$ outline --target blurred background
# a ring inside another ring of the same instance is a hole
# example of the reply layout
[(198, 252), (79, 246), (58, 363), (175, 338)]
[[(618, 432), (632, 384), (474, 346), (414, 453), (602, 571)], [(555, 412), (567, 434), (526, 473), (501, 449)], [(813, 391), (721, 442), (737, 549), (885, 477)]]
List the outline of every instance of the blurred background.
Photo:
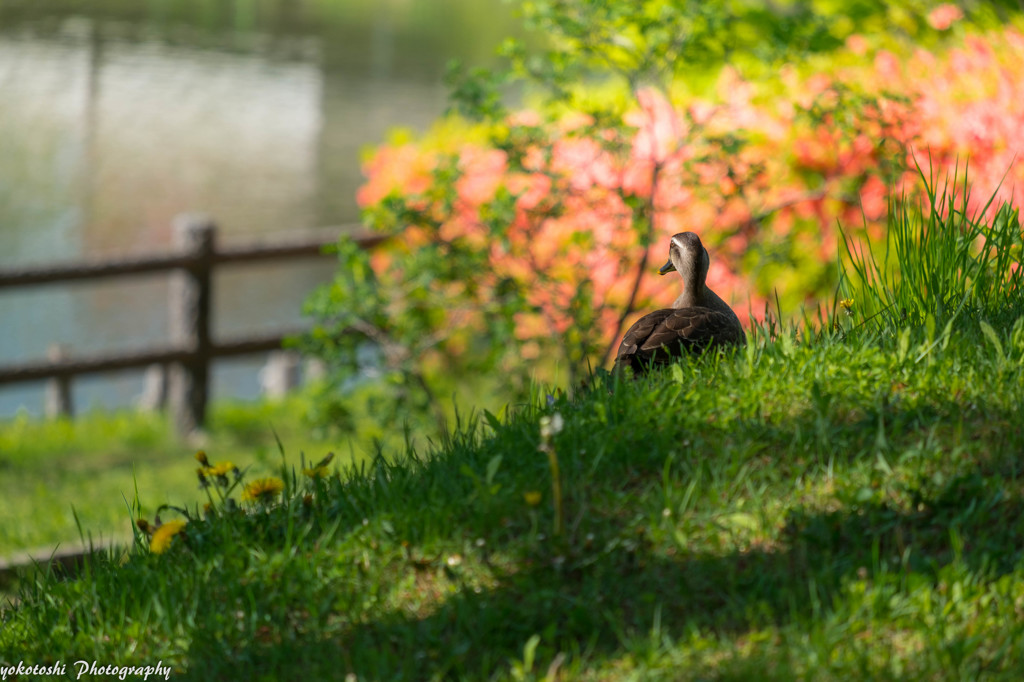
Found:
[[(510, 4), (495, 0), (90, 0), (0, 2), (0, 268), (101, 256), (161, 252), (170, 248), (172, 218), (183, 211), (203, 211), (213, 216), (225, 241), (239, 242), (296, 229), (353, 224), (359, 219), (354, 194), (360, 180), (360, 151), (383, 140), (395, 126), (423, 130), (446, 109), (445, 65), (454, 57), (475, 64), (489, 64), (500, 40), (521, 30)], [(167, 277), (159, 275), (140, 279), (0, 291), (0, 364), (43, 358), (49, 343), (65, 343), (80, 353), (140, 348), (167, 335)], [(265, 330), (300, 322), (302, 301), (315, 286), (329, 280), (337, 264), (327, 259), (221, 269), (214, 283), (214, 336)], [(142, 390), (141, 371), (99, 377), (85, 376), (74, 382), (76, 406), (127, 406)], [(213, 378), (213, 398), (255, 396), (261, 357), (217, 362)], [(43, 384), (0, 386), (0, 418), (24, 410), (37, 415), (43, 406)]]

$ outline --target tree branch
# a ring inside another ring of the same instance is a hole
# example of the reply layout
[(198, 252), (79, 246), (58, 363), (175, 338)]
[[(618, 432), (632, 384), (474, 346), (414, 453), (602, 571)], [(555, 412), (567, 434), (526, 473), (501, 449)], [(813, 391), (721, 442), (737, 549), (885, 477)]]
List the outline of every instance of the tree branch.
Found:
[(646, 271), (650, 252), (650, 245), (655, 229), (656, 210), (654, 205), (659, 177), (662, 167), (660, 163), (655, 163), (652, 173), (651, 193), (649, 198), (644, 204), (643, 213), (646, 219), (646, 231), (642, 239), (644, 246), (643, 256), (637, 270), (630, 296), (626, 305), (615, 326), (612, 337), (601, 358), (600, 366), (604, 366), (618, 343), (626, 320), (634, 311), (635, 304), (644, 275)]

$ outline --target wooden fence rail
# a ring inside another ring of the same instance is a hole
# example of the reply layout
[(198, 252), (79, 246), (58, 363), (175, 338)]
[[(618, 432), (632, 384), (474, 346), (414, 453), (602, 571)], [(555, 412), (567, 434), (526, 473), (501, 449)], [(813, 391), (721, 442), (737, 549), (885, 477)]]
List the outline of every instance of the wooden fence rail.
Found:
[[(0, 271), (0, 289), (171, 272), (170, 303), (170, 343), (164, 346), (114, 354), (70, 357), (66, 349), (57, 349), (48, 360), (0, 366), (0, 385), (43, 380), (51, 381), (56, 393), (55, 402), (61, 409), (70, 410), (70, 381), (76, 375), (162, 365), (169, 367), (167, 395), (174, 424), (180, 433), (188, 434), (204, 425), (209, 389), (209, 369), (212, 359), (281, 349), (282, 340), (303, 330), (294, 329), (215, 342), (211, 337), (212, 271), (218, 265), (321, 255), (325, 246), (334, 242), (343, 228), (307, 233), (267, 242), (219, 248), (216, 243), (216, 226), (206, 216), (187, 214), (174, 219), (175, 253), (39, 267), (24, 267)], [(372, 248), (386, 238), (379, 235), (357, 234), (353, 236), (363, 248)]]

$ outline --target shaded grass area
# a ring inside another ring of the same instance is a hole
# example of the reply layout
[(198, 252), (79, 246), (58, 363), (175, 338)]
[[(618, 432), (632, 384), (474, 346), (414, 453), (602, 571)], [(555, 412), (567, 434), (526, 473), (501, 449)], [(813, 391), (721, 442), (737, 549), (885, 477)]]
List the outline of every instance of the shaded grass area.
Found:
[[(165, 416), (125, 411), (113, 413), (96, 412), (74, 420), (48, 421), (19, 417), (0, 422), (0, 558), (21, 550), (52, 547), (80, 541), (79, 523), (96, 540), (132, 541), (131, 506), (137, 495), (146, 512), (163, 503), (192, 504), (204, 498), (198, 488), (194, 467), (183, 466), (182, 454), (192, 447), (174, 435)], [(234, 459), (253, 465), (255, 471), (266, 470), (268, 462), (276, 467), (277, 450), (272, 436), (275, 430), (298, 450), (307, 450), (313, 456), (325, 448), (345, 447), (339, 453), (349, 454), (346, 439), (317, 436), (304, 420), (306, 397), (296, 396), (277, 403), (219, 403), (212, 408), (208, 432), (202, 444), (221, 458)]]
[[(1018, 299), (987, 318), (995, 339), (965, 314), (942, 337), (923, 328), (901, 335), (862, 332), (810, 340), (785, 332), (771, 343), (761, 338), (734, 355), (690, 359), (656, 376), (635, 381), (600, 375), (574, 397), (542, 394), (500, 418), (488, 413), (466, 419), (429, 453), (389, 452), (325, 479), (305, 477), (294, 455), (284, 463), (285, 493), (278, 504), (196, 515), (165, 555), (150, 554), (142, 541), (128, 556), (100, 557), (78, 581), (60, 582), (44, 575), (23, 584), (20, 607), (5, 610), (0, 638), (2, 661), (95, 658), (124, 665), (160, 661), (174, 665), (178, 679), (344, 679), (540, 679), (966, 679), (1019, 679), (1024, 672), (1024, 553), (1020, 454), (1024, 449), (1024, 307)], [(557, 505), (540, 427), (542, 418), (563, 422), (547, 441), (557, 457), (562, 502)], [(557, 533), (556, 505), (565, 525)]]

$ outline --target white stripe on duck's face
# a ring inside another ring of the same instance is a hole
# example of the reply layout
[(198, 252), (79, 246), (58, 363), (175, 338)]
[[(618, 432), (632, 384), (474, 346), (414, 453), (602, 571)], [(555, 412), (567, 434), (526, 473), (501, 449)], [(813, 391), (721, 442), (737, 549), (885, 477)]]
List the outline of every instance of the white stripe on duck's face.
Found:
[(698, 236), (694, 233), (690, 232), (675, 234), (671, 239), (671, 247), (675, 247), (685, 252), (698, 248), (702, 248), (701, 242)]
[[(691, 232), (675, 234), (671, 239), (670, 246), (670, 261), (659, 271), (662, 275), (674, 270), (679, 272), (686, 280), (692, 273), (698, 275), (707, 273), (710, 263), (709, 255), (696, 234)], [(697, 272), (693, 273), (694, 268)]]

